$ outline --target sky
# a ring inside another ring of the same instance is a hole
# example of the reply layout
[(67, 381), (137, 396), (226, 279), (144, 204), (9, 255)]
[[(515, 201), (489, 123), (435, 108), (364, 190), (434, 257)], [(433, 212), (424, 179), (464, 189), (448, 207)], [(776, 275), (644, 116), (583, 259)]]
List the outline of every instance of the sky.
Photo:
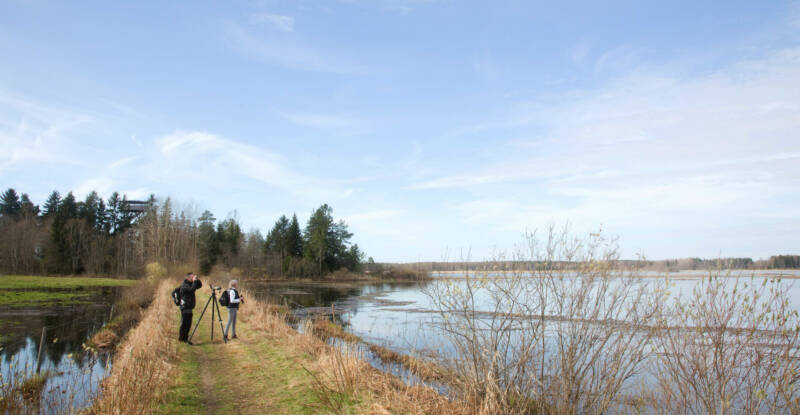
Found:
[(776, 1), (580, 2), (403, 0), (172, 2), (52, 2), (44, 0), (7, 0), (0, 2), (0, 189), (12, 187), (42, 204), (51, 190), (72, 191), (80, 198), (95, 189), (106, 199), (114, 190), (133, 198), (169, 197), (196, 212), (209, 209), (220, 219), (236, 214), (245, 228), (265, 232), (281, 214), (296, 213), (303, 223), (315, 207), (327, 202), (355, 234), (353, 241), (377, 261), (487, 259), (517, 247), (525, 232), (568, 223), (577, 235), (599, 229), (618, 238), (623, 258), (736, 257), (765, 258), (776, 253), (800, 254), (800, 3)]

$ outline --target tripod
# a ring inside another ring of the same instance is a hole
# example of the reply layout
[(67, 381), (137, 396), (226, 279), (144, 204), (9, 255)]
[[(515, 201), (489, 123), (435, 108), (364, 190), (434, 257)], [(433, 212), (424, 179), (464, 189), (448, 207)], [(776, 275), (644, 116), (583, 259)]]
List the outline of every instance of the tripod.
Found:
[(212, 287), (212, 292), (201, 314), (198, 319), (196, 324), (189, 338), (189, 342), (192, 339), (210, 303), (212, 305), (211, 318), (211, 339), (213, 342), (214, 332), (214, 327), (213, 320), (215, 311), (217, 315), (221, 333), (222, 333), (223, 341), (227, 344), (227, 339), (225, 338), (219, 303), (218, 303), (216, 294), (217, 290), (222, 289), (219, 287)]

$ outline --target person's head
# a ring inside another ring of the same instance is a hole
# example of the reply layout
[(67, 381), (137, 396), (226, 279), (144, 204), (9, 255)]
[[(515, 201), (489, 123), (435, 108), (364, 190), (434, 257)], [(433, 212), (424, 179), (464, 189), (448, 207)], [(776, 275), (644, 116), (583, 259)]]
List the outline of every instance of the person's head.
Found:
[(192, 272), (188, 272), (186, 276), (186, 279), (190, 281), (192, 281), (197, 277)]
[(236, 280), (231, 280), (229, 283), (229, 288), (238, 288), (238, 281)]

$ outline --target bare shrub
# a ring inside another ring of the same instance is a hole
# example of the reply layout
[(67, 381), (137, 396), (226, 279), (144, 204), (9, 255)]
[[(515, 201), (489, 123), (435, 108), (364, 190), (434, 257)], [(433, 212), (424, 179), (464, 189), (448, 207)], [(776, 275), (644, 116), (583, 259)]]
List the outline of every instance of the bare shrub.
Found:
[[(653, 286), (656, 282), (640, 279), (620, 261), (616, 241), (605, 237), (599, 232), (580, 239), (571, 235), (567, 226), (560, 230), (551, 226), (543, 243), (534, 234), (526, 234), (524, 247), (514, 254), (515, 270), (494, 274), (490, 272), (466, 273), (463, 279), (437, 281), (429, 285), (426, 291), (440, 317), (436, 326), (452, 347), (452, 357), (445, 362), (457, 375), (450, 383), (463, 400), (480, 413), (551, 413), (566, 414), (607, 412), (615, 405), (628, 380), (639, 371), (648, 354), (648, 343), (654, 334), (652, 328), (659, 319), (662, 290)], [(495, 262), (507, 263), (501, 255)]]
[(789, 286), (778, 279), (763, 279), (732, 277), (717, 271), (697, 283), (689, 295), (676, 297), (668, 318), (663, 319), (655, 344), (658, 352), (656, 376), (660, 395), (656, 397), (654, 407), (660, 413), (709, 414), (743, 413), (748, 414), (800, 413), (800, 395), (797, 382), (800, 375), (800, 363), (797, 351), (800, 344), (800, 316), (790, 306)]

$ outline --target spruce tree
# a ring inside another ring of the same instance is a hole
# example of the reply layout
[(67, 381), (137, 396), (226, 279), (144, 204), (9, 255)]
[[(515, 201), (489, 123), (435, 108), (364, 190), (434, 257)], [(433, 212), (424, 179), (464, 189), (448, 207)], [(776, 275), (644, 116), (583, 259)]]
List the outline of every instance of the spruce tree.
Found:
[(296, 214), (294, 213), (288, 229), (286, 238), (288, 255), (291, 257), (298, 258), (302, 256), (303, 252), (303, 238)]
[(114, 192), (109, 198), (107, 203), (105, 232), (110, 235), (116, 234), (119, 229), (120, 229), (121, 219), (122, 200), (121, 200), (118, 192)]
[(199, 219), (200, 224), (198, 228), (199, 238), (199, 256), (201, 271), (202, 275), (210, 273), (212, 267), (216, 264), (219, 250), (219, 243), (215, 229), (214, 224), (216, 220), (211, 212), (206, 209)]
[(69, 219), (78, 217), (78, 206), (75, 197), (72, 192), (69, 192), (65, 198), (62, 201), (58, 211), (58, 215), (66, 219)]
[(20, 201), (19, 196), (13, 188), (9, 188), (8, 190), (3, 193), (0, 197), (0, 216), (10, 218), (17, 218), (19, 214), (22, 207)]
[(43, 207), (43, 217), (51, 217), (56, 214), (61, 204), (61, 195), (57, 190), (53, 190), (53, 191), (48, 198)]

